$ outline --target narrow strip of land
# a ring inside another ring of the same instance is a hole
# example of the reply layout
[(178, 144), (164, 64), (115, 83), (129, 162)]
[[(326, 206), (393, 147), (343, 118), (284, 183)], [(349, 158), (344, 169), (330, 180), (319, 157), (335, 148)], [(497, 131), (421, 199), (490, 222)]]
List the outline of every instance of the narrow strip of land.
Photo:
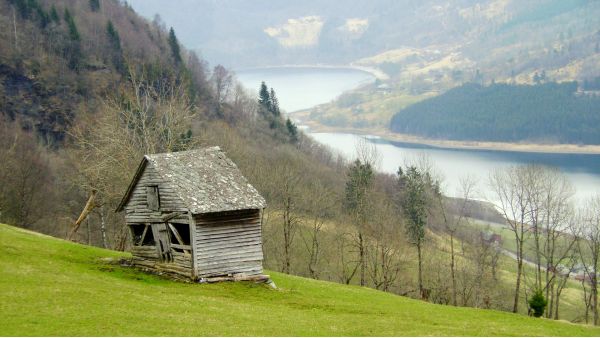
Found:
[(378, 136), (386, 140), (407, 143), (417, 144), (440, 148), (453, 149), (489, 150), (498, 151), (524, 152), (547, 153), (582, 154), (600, 154), (600, 145), (557, 144), (544, 144), (521, 142), (468, 141), (431, 139), (415, 135), (394, 133), (388, 130), (381, 128), (355, 128), (335, 127), (325, 126), (313, 121), (303, 121), (303, 123), (309, 127), (311, 132), (346, 133)]

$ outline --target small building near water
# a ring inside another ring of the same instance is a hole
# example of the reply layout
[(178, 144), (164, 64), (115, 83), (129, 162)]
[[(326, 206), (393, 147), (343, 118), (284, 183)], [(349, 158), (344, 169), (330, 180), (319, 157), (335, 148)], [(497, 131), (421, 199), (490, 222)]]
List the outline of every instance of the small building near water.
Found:
[(125, 211), (125, 218), (132, 240), (132, 265), (196, 281), (245, 280), (268, 280), (262, 273), (262, 259), (261, 214), (266, 205), (264, 198), (248, 182), (234, 163), (217, 147), (170, 153), (145, 155), (116, 211)]

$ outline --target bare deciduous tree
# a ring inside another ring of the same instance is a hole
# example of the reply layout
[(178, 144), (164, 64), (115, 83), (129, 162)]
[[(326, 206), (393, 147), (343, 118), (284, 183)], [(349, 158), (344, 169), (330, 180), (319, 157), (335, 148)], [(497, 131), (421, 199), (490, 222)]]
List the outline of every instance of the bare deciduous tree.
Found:
[(597, 272), (600, 265), (600, 196), (596, 195), (588, 201), (586, 207), (581, 211), (578, 226), (574, 228), (577, 238), (576, 242), (585, 273), (583, 283), (589, 283), (590, 287), (590, 299), (589, 306), (592, 312), (594, 325), (599, 325), (598, 302), (598, 285)]
[(520, 167), (514, 166), (506, 169), (495, 170), (490, 176), (490, 184), (495, 193), (498, 198), (500, 210), (503, 214), (510, 229), (513, 233), (516, 246), (517, 273), (515, 287), (513, 306), (513, 312), (517, 314), (520, 295), (523, 270), (523, 250), (528, 228), (527, 223), (530, 211), (530, 202), (527, 191), (527, 180), (526, 167)]
[[(194, 146), (197, 142), (191, 135), (191, 124), (195, 111), (188, 98), (184, 84), (175, 79), (154, 81), (144, 71), (138, 72), (130, 68), (129, 81), (122, 86), (117, 94), (103, 102), (100, 108), (101, 112), (81, 120), (70, 132), (74, 145), (71, 158), (79, 174), (76, 184), (84, 191), (97, 192), (92, 208), (107, 206), (112, 209), (120, 199), (127, 184), (141, 157), (145, 154), (183, 150)], [(105, 225), (108, 218), (102, 211), (101, 224), (104, 238), (106, 234)], [(84, 210), (85, 214), (92, 210)]]

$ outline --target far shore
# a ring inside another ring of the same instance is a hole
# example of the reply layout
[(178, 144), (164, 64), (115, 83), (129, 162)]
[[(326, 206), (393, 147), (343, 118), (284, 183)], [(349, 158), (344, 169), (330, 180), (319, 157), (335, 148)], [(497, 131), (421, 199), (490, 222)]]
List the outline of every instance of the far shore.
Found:
[(521, 152), (544, 153), (579, 154), (600, 154), (600, 145), (555, 144), (542, 144), (521, 142), (517, 143), (511, 142), (466, 141), (454, 140), (446, 140), (430, 139), (414, 135), (394, 133), (388, 130), (381, 128), (366, 128), (362, 129), (356, 128), (332, 127), (322, 125), (313, 121), (302, 121), (302, 124), (309, 127), (310, 132), (343, 133), (362, 135), (368, 135), (377, 136), (389, 141), (393, 141), (407, 143), (425, 145), (438, 148), (453, 149), (487, 150), (498, 151)]
[(371, 74), (373, 76), (377, 79), (381, 80), (385, 80), (389, 79), (389, 76), (378, 68), (352, 64), (337, 65), (323, 64), (293, 64), (291, 65), (284, 65), (266, 66), (242, 68), (237, 71), (244, 71), (264, 69), (270, 69), (293, 68), (303, 68), (326, 69), (351, 69), (360, 71)]

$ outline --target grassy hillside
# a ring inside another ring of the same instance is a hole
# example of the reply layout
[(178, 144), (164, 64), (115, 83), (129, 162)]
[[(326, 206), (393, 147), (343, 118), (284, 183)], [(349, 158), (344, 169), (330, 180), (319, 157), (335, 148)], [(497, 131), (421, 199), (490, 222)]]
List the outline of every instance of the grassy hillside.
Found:
[(543, 335), (596, 336), (600, 334), (600, 329), (560, 322), (532, 318), (489, 310), (481, 310), (434, 305), (369, 289), (317, 281), (275, 273), (270, 273), (280, 289), (274, 290), (262, 285), (247, 283), (228, 283), (201, 285), (173, 282), (110, 263), (106, 258), (118, 258), (126, 254), (71, 243), (0, 224), (0, 312), (3, 319), (0, 335), (167, 335), (174, 336), (197, 335), (508, 335)]

